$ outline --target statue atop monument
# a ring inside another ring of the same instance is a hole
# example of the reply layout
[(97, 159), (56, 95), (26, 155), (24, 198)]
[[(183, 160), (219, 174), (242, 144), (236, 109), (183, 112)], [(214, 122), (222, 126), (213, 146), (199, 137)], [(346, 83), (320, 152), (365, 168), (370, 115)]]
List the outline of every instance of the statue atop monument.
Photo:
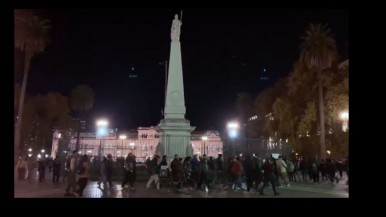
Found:
[(178, 18), (178, 14), (175, 14), (174, 20), (172, 21), (171, 34), (171, 38), (172, 42), (179, 42), (180, 35), (182, 22)]

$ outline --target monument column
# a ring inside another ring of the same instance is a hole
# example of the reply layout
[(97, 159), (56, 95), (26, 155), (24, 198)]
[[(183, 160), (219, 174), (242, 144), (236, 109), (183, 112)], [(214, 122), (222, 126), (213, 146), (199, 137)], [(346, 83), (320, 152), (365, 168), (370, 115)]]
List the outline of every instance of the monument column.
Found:
[(169, 160), (173, 158), (176, 153), (181, 157), (192, 156), (192, 148), (190, 138), (190, 133), (196, 128), (191, 126), (189, 121), (185, 119), (186, 111), (184, 93), (183, 76), (182, 65), (181, 50), (180, 35), (182, 22), (178, 19), (178, 15), (176, 14), (171, 26), (171, 43), (169, 63), (167, 87), (165, 105), (164, 116), (157, 128), (160, 135), (160, 143), (157, 148), (158, 154), (167, 155), (168, 159)]

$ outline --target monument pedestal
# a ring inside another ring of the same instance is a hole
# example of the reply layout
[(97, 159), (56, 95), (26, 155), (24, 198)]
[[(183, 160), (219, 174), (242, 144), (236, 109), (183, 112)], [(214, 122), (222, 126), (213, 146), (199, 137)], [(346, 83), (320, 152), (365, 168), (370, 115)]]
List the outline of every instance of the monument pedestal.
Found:
[(160, 139), (159, 139), (161, 147), (157, 148), (157, 150), (160, 150), (158, 154), (167, 155), (169, 162), (173, 158), (176, 153), (180, 157), (192, 156), (193, 150), (191, 143), (191, 132), (196, 128), (191, 126), (189, 121), (185, 119), (162, 119), (156, 130), (159, 132)]

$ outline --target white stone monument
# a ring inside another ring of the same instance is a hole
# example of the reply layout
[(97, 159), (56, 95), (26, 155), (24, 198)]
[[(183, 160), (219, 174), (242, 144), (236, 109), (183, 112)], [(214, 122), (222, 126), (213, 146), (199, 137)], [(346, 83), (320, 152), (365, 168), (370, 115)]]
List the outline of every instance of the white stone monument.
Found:
[(183, 76), (181, 54), (180, 35), (182, 22), (178, 19), (178, 15), (176, 14), (171, 26), (171, 44), (169, 64), (166, 96), (164, 114), (164, 118), (157, 127), (160, 137), (160, 142), (157, 148), (160, 152), (157, 154), (167, 155), (169, 163), (176, 153), (179, 157), (192, 156), (191, 134), (195, 127), (190, 126), (189, 120), (185, 119), (186, 109), (185, 104), (184, 93)]

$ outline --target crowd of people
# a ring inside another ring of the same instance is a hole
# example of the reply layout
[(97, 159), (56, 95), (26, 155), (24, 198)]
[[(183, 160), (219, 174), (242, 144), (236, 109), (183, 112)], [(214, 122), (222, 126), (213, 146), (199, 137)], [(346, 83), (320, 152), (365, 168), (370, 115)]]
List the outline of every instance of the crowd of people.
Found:
[[(256, 156), (239, 156), (231, 157), (225, 163), (221, 154), (216, 158), (212, 157), (194, 155), (193, 157), (180, 158), (176, 155), (168, 168), (171, 172), (170, 173), (173, 181), (177, 183), (177, 191), (183, 184), (193, 189), (198, 190), (202, 189), (202, 185), (205, 184), (205, 191), (209, 191), (214, 186), (221, 184), (224, 189), (231, 187), (234, 191), (241, 191), (245, 190), (249, 193), (251, 189), (264, 196), (264, 188), (271, 185), (275, 196), (278, 194), (276, 187), (284, 185), (289, 186), (291, 182), (311, 182), (318, 183), (322, 181), (328, 181), (332, 183), (337, 182), (342, 179), (344, 169), (348, 175), (348, 159), (336, 161), (329, 158), (325, 160), (319, 161), (311, 159), (294, 157), (290, 160), (280, 155), (277, 159), (272, 156), (262, 159)], [(161, 167), (167, 165), (166, 160), (167, 156), (163, 156), (162, 160), (159, 155), (155, 155), (152, 160), (148, 159), (146, 163), (150, 177), (146, 185), (148, 189), (154, 181), (157, 189), (161, 188), (159, 180), (162, 172)]]
[[(149, 178), (146, 184), (146, 188), (150, 188), (153, 182), (157, 190), (163, 188), (161, 180), (169, 177), (176, 185), (176, 190), (180, 191), (183, 187), (192, 190), (203, 190), (207, 192), (216, 186), (224, 190), (230, 188), (235, 191), (244, 191), (251, 192), (251, 188), (255, 192), (263, 196), (265, 187), (271, 186), (274, 194), (278, 195), (277, 187), (284, 185), (289, 186), (291, 182), (311, 182), (315, 183), (324, 182), (337, 183), (342, 179), (344, 170), (348, 176), (348, 159), (335, 161), (329, 158), (320, 161), (299, 157), (291, 157), (291, 159), (281, 156), (276, 159), (272, 156), (262, 159), (255, 155), (237, 156), (231, 157), (225, 161), (220, 153), (217, 157), (195, 155), (182, 158), (176, 155), (169, 164), (166, 156), (155, 155), (145, 161)], [(37, 167), (39, 182), (44, 182), (46, 166), (52, 171), (52, 183), (58, 183), (61, 173), (66, 184), (65, 195), (81, 197), (88, 182), (90, 163), (88, 155), (79, 155), (77, 151), (73, 151), (73, 155), (67, 156), (64, 166), (58, 157), (52, 160), (46, 159), (35, 162), (30, 158), (26, 157), (20, 159), (17, 165), (18, 180), (31, 180), (34, 176), (33, 168)], [(100, 159), (98, 187), (102, 190), (114, 187), (112, 179), (113, 172), (117, 167), (111, 155)], [(128, 187), (135, 190), (137, 163), (135, 155), (130, 153), (123, 160), (123, 175), (121, 189)], [(346, 183), (348, 186), (348, 177)]]

